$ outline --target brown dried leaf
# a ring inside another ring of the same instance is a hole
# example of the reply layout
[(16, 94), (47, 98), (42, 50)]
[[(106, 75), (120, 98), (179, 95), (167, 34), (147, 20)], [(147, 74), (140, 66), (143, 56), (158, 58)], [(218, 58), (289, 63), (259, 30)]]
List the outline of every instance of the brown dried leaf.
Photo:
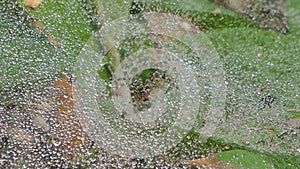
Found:
[(31, 8), (35, 8), (39, 6), (43, 1), (44, 0), (23, 0), (23, 3), (27, 6)]

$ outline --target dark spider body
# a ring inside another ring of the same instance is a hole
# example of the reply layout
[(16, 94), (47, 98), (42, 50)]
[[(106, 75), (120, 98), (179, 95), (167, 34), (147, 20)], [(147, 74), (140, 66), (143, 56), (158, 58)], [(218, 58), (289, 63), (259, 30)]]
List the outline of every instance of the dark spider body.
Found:
[(267, 94), (266, 96), (261, 97), (260, 101), (263, 105), (264, 109), (267, 105), (270, 109), (271, 107), (271, 106), (276, 99), (276, 96), (275, 96), (271, 94)]

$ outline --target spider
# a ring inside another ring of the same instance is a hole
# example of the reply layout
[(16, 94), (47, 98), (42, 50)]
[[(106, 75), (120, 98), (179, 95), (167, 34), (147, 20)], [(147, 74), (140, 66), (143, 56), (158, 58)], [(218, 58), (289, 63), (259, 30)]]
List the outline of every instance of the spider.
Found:
[(260, 101), (263, 105), (263, 107), (264, 109), (267, 105), (270, 109), (271, 107), (271, 106), (276, 99), (276, 96), (275, 96), (271, 94), (267, 94), (266, 96), (261, 97)]
[(155, 72), (149, 74), (148, 78), (147, 78), (144, 83), (141, 77), (134, 77), (131, 82), (130, 87), (131, 95), (134, 106), (138, 108), (138, 110), (142, 110), (145, 106), (148, 107), (150, 103), (149, 101), (150, 101), (151, 96), (155, 95), (159, 90), (163, 88), (163, 86), (168, 82), (171, 86), (176, 85), (172, 78), (170, 77), (164, 72), (160, 70), (156, 70)]

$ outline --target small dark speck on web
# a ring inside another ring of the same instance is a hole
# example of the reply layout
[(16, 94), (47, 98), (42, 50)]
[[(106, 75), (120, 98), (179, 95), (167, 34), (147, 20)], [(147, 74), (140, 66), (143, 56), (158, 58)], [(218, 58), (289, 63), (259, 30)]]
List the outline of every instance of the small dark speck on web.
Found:
[(76, 81), (76, 76), (73, 74), (69, 73), (66, 75), (68, 79), (68, 81), (70, 84), (74, 84)]
[(272, 105), (276, 99), (276, 96), (275, 96), (271, 94), (268, 94), (260, 98), (260, 102), (263, 104), (263, 108), (265, 108), (267, 105), (270, 109)]

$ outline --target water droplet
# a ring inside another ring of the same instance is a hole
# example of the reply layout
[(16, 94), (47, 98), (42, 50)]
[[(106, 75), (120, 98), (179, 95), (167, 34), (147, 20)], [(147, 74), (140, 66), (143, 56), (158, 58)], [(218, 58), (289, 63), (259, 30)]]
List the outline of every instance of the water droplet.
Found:
[(53, 136), (51, 140), (52, 140), (52, 144), (56, 147), (60, 146), (61, 144), (60, 138), (56, 136)]

